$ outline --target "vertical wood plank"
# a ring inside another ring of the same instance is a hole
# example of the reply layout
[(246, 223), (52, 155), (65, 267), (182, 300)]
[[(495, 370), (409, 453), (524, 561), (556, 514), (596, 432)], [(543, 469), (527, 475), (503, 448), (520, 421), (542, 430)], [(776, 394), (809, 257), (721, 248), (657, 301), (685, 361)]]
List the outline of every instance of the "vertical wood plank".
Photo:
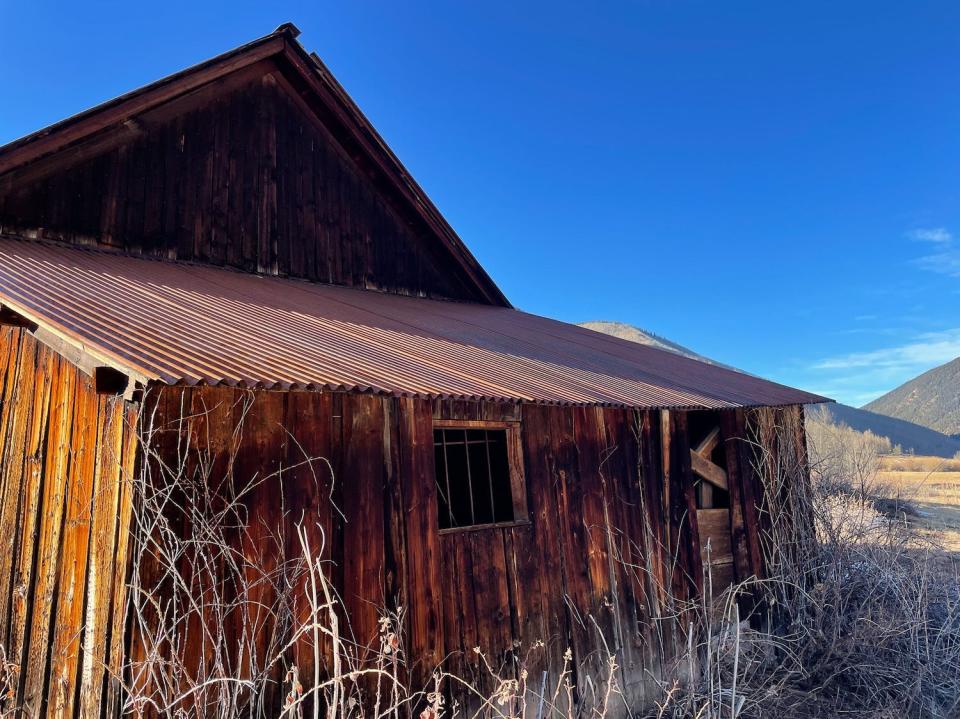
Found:
[(22, 668), (25, 662), (29, 624), (34, 599), (35, 561), (41, 517), (41, 500), (44, 484), (43, 470), (47, 449), (45, 443), (49, 429), (51, 393), (56, 377), (57, 358), (52, 351), (44, 347), (38, 347), (37, 373), (35, 386), (33, 419), (28, 438), (27, 454), (28, 468), (23, 500), (24, 506), (21, 523), (14, 531), (20, 534), (19, 549), (13, 581), (12, 613), (10, 630), (7, 642), (8, 657)]
[(14, 558), (20, 549), (19, 543), (24, 539), (20, 532), (24, 500), (23, 483), (28, 472), (26, 451), (27, 437), (34, 412), (35, 386), (37, 379), (37, 347), (35, 341), (20, 343), (14, 362), (15, 366), (10, 385), (11, 390), (4, 402), (5, 423), (0, 428), (5, 437), (1, 471), (3, 480), (0, 508), (0, 536), (12, 538), (10, 551), (0, 552), (0, 643), (9, 648), (9, 620), (12, 603), (17, 600), (13, 584), (14, 572)]
[(675, 411), (670, 413), (670, 503), (671, 545), (677, 564), (675, 568), (673, 584), (675, 595), (679, 597), (697, 596), (703, 589), (703, 568), (700, 559), (700, 548), (696, 511), (696, 503), (692, 471), (690, 465), (690, 455), (687, 420), (687, 413)]
[(140, 433), (140, 408), (133, 403), (124, 404), (120, 481), (117, 518), (115, 533), (116, 560), (113, 565), (112, 592), (110, 603), (110, 623), (106, 640), (108, 649), (107, 664), (109, 672), (104, 675), (105, 689), (104, 709), (108, 716), (111, 711), (118, 713), (121, 694), (121, 678), (120, 673), (128, 646), (125, 642), (124, 622), (126, 617), (130, 559), (131, 522), (135, 495), (135, 474), (138, 470)]
[[(234, 405), (234, 425), (242, 434), (236, 450), (235, 481), (245, 492), (243, 499), (249, 521), (241, 538), (246, 586), (243, 607), (244, 615), (236, 618), (245, 624), (236, 632), (245, 638), (248, 652), (237, 665), (242, 676), (250, 676), (251, 667), (265, 667), (272, 659), (277, 648), (275, 630), (277, 618), (271, 611), (277, 599), (275, 584), (267, 579), (275, 575), (281, 558), (288, 526), (283, 511), (283, 462), (288, 435), (284, 426), (287, 394), (279, 392), (242, 392), (243, 398)], [(278, 707), (283, 668), (274, 664), (270, 682), (265, 684), (261, 698), (264, 707)], [(250, 411), (245, 413), (246, 402), (250, 402)]]
[(750, 560), (750, 573), (759, 577), (764, 577), (763, 555), (760, 543), (762, 498), (764, 489), (762, 470), (757, 461), (749, 441), (756, 439), (750, 434), (754, 431), (749, 425), (746, 409), (735, 409), (736, 426), (735, 432), (741, 439), (737, 444), (739, 467), (743, 476), (741, 505), (743, 512), (746, 539)]
[(749, 548), (743, 500), (745, 481), (751, 481), (752, 477), (750, 471), (744, 472), (741, 462), (741, 454), (739, 444), (743, 439), (738, 433), (736, 414), (734, 410), (725, 410), (720, 412), (721, 440), (725, 456), (730, 498), (730, 515), (731, 537), (735, 574), (737, 581), (744, 581), (753, 574), (753, 570)]
[(400, 462), (399, 473), (405, 517), (407, 604), (409, 615), (409, 656), (417, 663), (412, 675), (415, 687), (426, 683), (432, 671), (441, 661), (448, 629), (443, 620), (444, 612), (441, 600), (442, 588), (448, 586), (451, 578), (441, 575), (441, 545), (438, 528), (436, 486), (433, 463), (433, 434), (430, 403), (422, 399), (402, 398), (397, 400), (399, 429), (397, 447)]
[(107, 641), (110, 618), (110, 601), (113, 590), (114, 566), (117, 562), (116, 543), (117, 538), (116, 525), (120, 510), (122, 457), (123, 453), (124, 405), (122, 399), (101, 397), (98, 410), (102, 419), (97, 448), (92, 501), (92, 519), (90, 527), (90, 554), (86, 583), (86, 612), (82, 651), (82, 663), (79, 686), (79, 716), (83, 719), (94, 719), (100, 716), (103, 684), (109, 655)]
[(229, 265), (243, 269), (413, 295), (484, 301), (483, 291), (473, 286), (452, 254), (445, 252), (420, 212), (403, 198), (369, 158), (345, 150), (343, 130), (323, 122), (304, 95), (273, 62), (264, 62), (207, 85), (205, 89), (149, 111), (135, 138), (132, 133), (121, 145), (65, 166), (46, 178), (17, 182), (16, 189), (0, 188), (0, 224), (8, 230), (42, 230), (48, 238), (80, 244), (96, 244), (154, 256)]
[(51, 415), (44, 469), (44, 484), (41, 511), (40, 535), (37, 547), (37, 577), (35, 581), (26, 658), (21, 670), (20, 695), (25, 716), (34, 717), (44, 716), (46, 705), (46, 688), (51, 654), (52, 626), (61, 553), (61, 537), (64, 527), (65, 505), (68, 472), (71, 459), (71, 442), (76, 392), (78, 387), (76, 370), (63, 360), (59, 360), (51, 401)]
[(384, 468), (382, 431), (384, 425), (383, 406), (379, 398), (371, 395), (345, 395), (343, 399), (343, 467), (342, 471), (343, 509), (346, 520), (343, 534), (344, 600), (345, 610), (351, 621), (351, 629), (362, 657), (377, 646), (379, 610), (386, 602), (383, 592), (384, 548), (385, 543), (383, 510)]
[(69, 471), (62, 542), (62, 552), (52, 624), (52, 643), (48, 698), (49, 716), (72, 717), (74, 703), (81, 642), (83, 638), (87, 561), (89, 550), (94, 471), (96, 464), (96, 442), (101, 426), (101, 418), (98, 412), (98, 399), (90, 375), (78, 374)]
[[(284, 487), (285, 503), (291, 516), (290, 528), (299, 523), (306, 533), (313, 556), (303, 558), (314, 563), (320, 559), (323, 570), (329, 574), (334, 536), (334, 515), (341, 510), (333, 505), (334, 482), (339, 480), (333, 475), (331, 460), (334, 439), (331, 432), (332, 396), (326, 393), (296, 392), (288, 396), (286, 425), (293, 436), (288, 445)], [(290, 661), (299, 668), (302, 677), (312, 678), (315, 666), (314, 658), (318, 653), (322, 660), (330, 661), (330, 641), (321, 635), (318, 648), (314, 646), (313, 631), (302, 635), (290, 651)], [(295, 622), (297, 626), (307, 626), (312, 618), (309, 600), (308, 575), (304, 573), (298, 577), (293, 590)], [(287, 555), (298, 558), (302, 553), (298, 538), (289, 530)]]

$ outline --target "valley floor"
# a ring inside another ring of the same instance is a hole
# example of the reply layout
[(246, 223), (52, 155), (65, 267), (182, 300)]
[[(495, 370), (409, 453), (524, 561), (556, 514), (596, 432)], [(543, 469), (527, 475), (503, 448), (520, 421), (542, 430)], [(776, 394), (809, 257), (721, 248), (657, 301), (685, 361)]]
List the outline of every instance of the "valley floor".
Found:
[(905, 456), (888, 455), (881, 458), (878, 476), (879, 481), (891, 490), (891, 494), (900, 496), (916, 508), (919, 516), (910, 518), (921, 528), (939, 534), (945, 549), (960, 554), (960, 461), (933, 457)]

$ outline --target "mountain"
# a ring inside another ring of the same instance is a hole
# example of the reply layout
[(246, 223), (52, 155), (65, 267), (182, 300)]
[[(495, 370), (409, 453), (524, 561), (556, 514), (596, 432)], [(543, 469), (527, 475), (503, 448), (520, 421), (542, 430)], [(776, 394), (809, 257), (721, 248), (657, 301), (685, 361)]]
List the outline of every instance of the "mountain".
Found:
[(875, 435), (888, 438), (893, 445), (899, 445), (903, 451), (919, 455), (927, 455), (952, 458), (960, 451), (960, 438), (952, 437), (912, 422), (837, 403), (826, 405), (817, 405), (824, 409), (824, 417), (829, 416), (834, 423), (841, 423), (860, 432), (870, 431)]
[(718, 366), (730, 368), (730, 367), (699, 354), (686, 347), (650, 332), (629, 324), (611, 321), (591, 321), (582, 323), (579, 326), (616, 337), (675, 353), (683, 356)]
[[(826, 412), (821, 412), (813, 406), (807, 408), (811, 416), (847, 426), (859, 432), (869, 431), (878, 436), (887, 437), (893, 445), (898, 445), (906, 452), (922, 455), (952, 457), (960, 451), (960, 437), (952, 437), (919, 424), (882, 413), (840, 404), (829, 404)], [(712, 364), (727, 367), (692, 350), (655, 334), (629, 324), (608, 321), (581, 322), (583, 327), (675, 353)], [(954, 407), (960, 409), (956, 391), (953, 396)], [(960, 389), (960, 376), (956, 376), (953, 386)], [(960, 366), (955, 370), (960, 374)]]
[(949, 435), (960, 435), (960, 357), (924, 373), (866, 405), (864, 409), (877, 413), (909, 421)]

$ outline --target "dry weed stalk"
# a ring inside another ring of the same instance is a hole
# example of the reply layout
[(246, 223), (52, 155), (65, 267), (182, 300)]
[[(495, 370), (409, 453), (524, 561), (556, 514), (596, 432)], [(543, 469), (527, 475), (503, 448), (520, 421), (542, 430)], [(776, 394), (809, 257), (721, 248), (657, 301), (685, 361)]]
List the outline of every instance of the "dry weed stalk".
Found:
[[(154, 416), (142, 418), (144, 460), (135, 481), (131, 578), (129, 609), (133, 640), (125, 673), (128, 684), (124, 709), (134, 717), (144, 713), (163, 717), (200, 716), (235, 717), (245, 712), (254, 717), (266, 710), (267, 684), (275, 673), (279, 638), (290, 622), (291, 588), (302, 569), (302, 562), (283, 559), (281, 536), (259, 537), (255, 540), (273, 542), (280, 560), (268, 567), (240, 549), (255, 543), (250, 534), (245, 500), (265, 481), (278, 481), (280, 477), (256, 477), (245, 483), (235, 483), (231, 467), (214, 477), (217, 458), (192, 446), (190, 426), (200, 418), (185, 411), (176, 427), (154, 427)], [(160, 453), (161, 437), (165, 440), (171, 455)], [(261, 601), (261, 595), (277, 598), (268, 604)]]
[(19, 676), (19, 666), (15, 663), (8, 660), (5, 647), (0, 643), (0, 719), (9, 719), (14, 716), (17, 687)]

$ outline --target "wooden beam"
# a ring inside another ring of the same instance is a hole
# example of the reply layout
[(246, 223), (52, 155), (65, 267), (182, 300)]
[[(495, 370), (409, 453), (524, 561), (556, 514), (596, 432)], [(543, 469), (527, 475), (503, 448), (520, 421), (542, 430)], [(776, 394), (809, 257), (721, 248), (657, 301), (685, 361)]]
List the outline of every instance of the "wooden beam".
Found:
[(725, 470), (704, 457), (695, 450), (690, 449), (692, 471), (706, 481), (728, 492), (728, 487), (727, 474)]
[(706, 437), (695, 449), (696, 453), (700, 454), (704, 458), (709, 459), (713, 451), (717, 446), (719, 442), (720, 429), (719, 426), (713, 429)]
[(697, 482), (698, 500), (698, 506), (700, 510), (714, 509), (714, 485), (704, 480)]

